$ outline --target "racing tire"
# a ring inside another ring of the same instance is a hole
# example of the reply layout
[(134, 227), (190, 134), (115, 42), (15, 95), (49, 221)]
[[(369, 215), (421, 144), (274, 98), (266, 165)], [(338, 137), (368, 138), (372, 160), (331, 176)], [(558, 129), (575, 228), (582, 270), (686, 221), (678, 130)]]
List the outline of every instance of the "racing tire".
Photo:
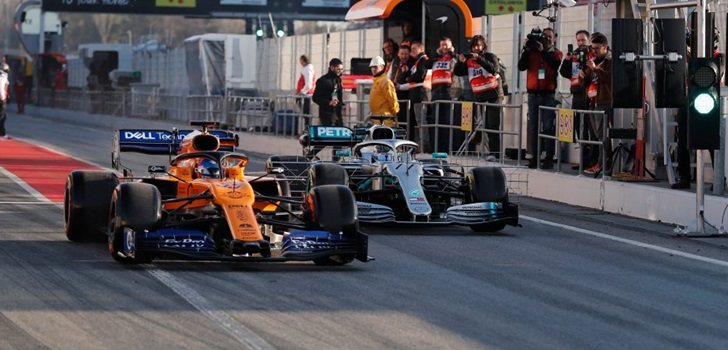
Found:
[(72, 171), (67, 178), (64, 194), (64, 228), (67, 239), (73, 242), (77, 242), (101, 240), (108, 224), (109, 210), (112, 194), (119, 181), (114, 173), (106, 171)]
[(467, 194), (471, 203), (486, 202), (502, 202), (504, 203), (508, 201), (508, 192), (506, 184), (506, 175), (500, 167), (478, 167), (469, 171), (466, 177), (469, 193)]
[[(312, 189), (309, 193), (306, 199), (305, 217), (307, 221), (307, 226), (313, 229), (322, 229), (334, 232), (341, 232), (345, 235), (353, 238), (359, 235), (359, 228), (356, 209), (356, 202), (353, 194), (348, 187), (341, 185), (321, 185)], [(316, 265), (325, 266), (337, 266), (349, 264), (355, 259), (356, 254), (346, 254), (329, 256), (313, 260)]]
[(308, 227), (312, 229), (321, 229), (334, 232), (344, 231), (351, 226), (358, 224), (356, 200), (353, 193), (348, 187), (341, 185), (322, 185), (312, 189), (306, 197), (304, 215)]
[(309, 171), (309, 189), (325, 185), (341, 185), (348, 186), (348, 175), (345, 169), (341, 165), (329, 163), (317, 163), (312, 165)]
[(112, 202), (109, 212), (110, 216), (108, 228), (108, 250), (114, 260), (127, 264), (149, 263), (152, 259), (152, 255), (137, 252), (132, 255), (124, 254), (125, 250), (135, 250), (137, 241), (134, 233), (153, 228), (161, 219), (161, 196), (159, 191), (155, 186), (144, 183), (122, 183), (113, 191)]
[[(478, 167), (469, 171), (466, 176), (469, 193), (467, 194), (471, 203), (486, 202), (495, 202), (508, 203), (508, 193), (505, 174), (500, 167)], [(470, 229), (476, 232), (495, 232), (505, 229), (506, 223), (484, 223), (486, 224), (471, 225)]]

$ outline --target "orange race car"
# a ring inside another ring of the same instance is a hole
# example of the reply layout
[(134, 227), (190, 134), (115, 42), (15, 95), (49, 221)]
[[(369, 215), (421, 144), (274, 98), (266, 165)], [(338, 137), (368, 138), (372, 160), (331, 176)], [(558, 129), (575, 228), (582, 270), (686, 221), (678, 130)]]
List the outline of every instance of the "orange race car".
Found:
[[(276, 169), (256, 175), (244, 173), (249, 159), (243, 154), (233, 151), (239, 140), (232, 132), (208, 129), (219, 124), (208, 122), (191, 122), (202, 129), (178, 131), (135, 129), (120, 130), (115, 136), (112, 163), (114, 169), (123, 171), (123, 178), (110, 171), (73, 171), (67, 179), (64, 206), (65, 229), (68, 239), (75, 242), (92, 240), (105, 236), (108, 241), (108, 249), (114, 259), (126, 263), (145, 263), (157, 258), (251, 261), (271, 261), (310, 260), (321, 265), (343, 265), (357, 259), (365, 262), (369, 260), (367, 235), (359, 232), (355, 198), (348, 187), (337, 185), (323, 185), (312, 188), (303, 200), (290, 198), (287, 182), (279, 180)], [(149, 165), (149, 177), (134, 177), (131, 170), (122, 165), (120, 155), (123, 151), (150, 154), (169, 154), (170, 166)]]

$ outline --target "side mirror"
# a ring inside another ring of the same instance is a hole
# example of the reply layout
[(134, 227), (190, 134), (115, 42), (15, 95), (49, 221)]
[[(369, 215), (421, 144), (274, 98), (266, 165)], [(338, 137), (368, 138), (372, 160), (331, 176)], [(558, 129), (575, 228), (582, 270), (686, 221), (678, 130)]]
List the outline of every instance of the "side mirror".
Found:
[(166, 167), (162, 165), (152, 165), (148, 166), (148, 172), (151, 173), (166, 173), (167, 171)]
[(281, 167), (272, 167), (274, 168), (270, 168), (267, 170), (268, 174), (283, 174), (285, 170)]

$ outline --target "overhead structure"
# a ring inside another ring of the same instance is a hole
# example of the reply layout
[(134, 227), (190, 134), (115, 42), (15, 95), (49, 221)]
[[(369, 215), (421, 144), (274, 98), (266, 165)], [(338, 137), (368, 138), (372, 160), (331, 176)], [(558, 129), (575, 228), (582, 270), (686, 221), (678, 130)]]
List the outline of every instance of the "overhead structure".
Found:
[(342, 21), (349, 7), (360, 0), (137, 0), (113, 1), (48, 0), (42, 0), (44, 11), (68, 12), (105, 13), (148, 14), (157, 15), (179, 15), (206, 18), (255, 18), (271, 13), (276, 19), (315, 20)]
[(404, 39), (418, 40), (423, 42), (428, 50), (438, 47), (440, 38), (446, 36), (452, 39), (454, 46), (458, 48), (468, 47), (468, 39), (474, 35), (473, 16), (468, 5), (462, 0), (362, 0), (352, 6), (344, 18), (348, 21), (383, 20), (384, 24), (384, 37), (392, 38), (396, 41)]

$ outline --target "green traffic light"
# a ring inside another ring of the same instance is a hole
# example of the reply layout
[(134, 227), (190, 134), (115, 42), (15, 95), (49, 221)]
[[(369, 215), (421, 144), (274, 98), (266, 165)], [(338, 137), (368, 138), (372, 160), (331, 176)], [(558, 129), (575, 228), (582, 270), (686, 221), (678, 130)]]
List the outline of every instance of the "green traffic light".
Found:
[(256, 34), (258, 37), (262, 37), (264, 34), (264, 33), (262, 29), (258, 29), (256, 32)]
[(697, 112), (701, 114), (709, 114), (714, 110), (716, 106), (716, 102), (714, 98), (708, 93), (701, 93), (694, 99), (694, 107)]

